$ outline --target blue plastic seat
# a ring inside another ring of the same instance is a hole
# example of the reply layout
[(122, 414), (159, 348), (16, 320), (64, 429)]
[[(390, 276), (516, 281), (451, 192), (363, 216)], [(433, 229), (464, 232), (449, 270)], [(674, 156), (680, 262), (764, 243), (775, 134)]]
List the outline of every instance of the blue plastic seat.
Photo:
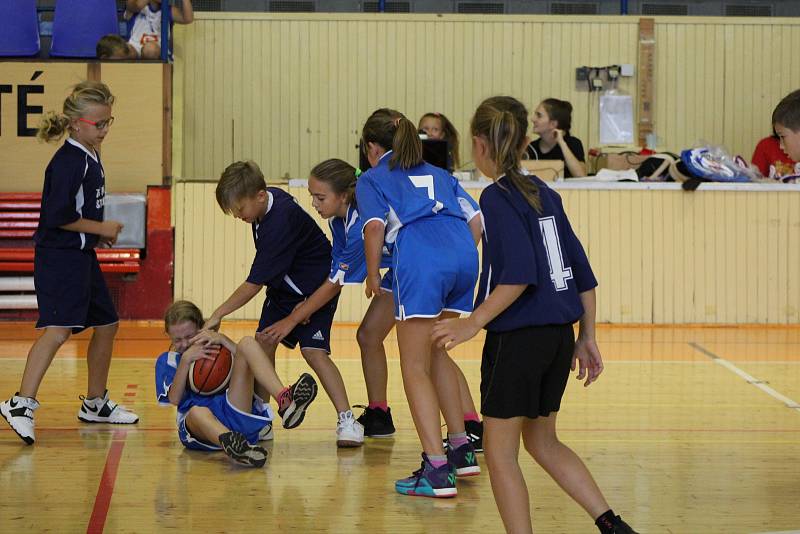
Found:
[(116, 4), (114, 0), (57, 0), (54, 17), (50, 56), (57, 57), (73, 57), (92, 58), (96, 57), (96, 44), (102, 36), (109, 34), (119, 34), (119, 27), (117, 17)]
[(40, 50), (40, 44), (35, 0), (1, 0), (0, 5), (0, 56), (33, 56), (38, 54)]

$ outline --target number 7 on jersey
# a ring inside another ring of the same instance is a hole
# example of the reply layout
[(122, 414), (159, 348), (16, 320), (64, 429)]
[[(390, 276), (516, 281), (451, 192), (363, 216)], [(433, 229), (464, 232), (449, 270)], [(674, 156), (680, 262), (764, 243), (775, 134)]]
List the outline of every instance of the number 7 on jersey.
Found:
[(424, 175), (422, 176), (409, 176), (408, 178), (416, 188), (426, 189), (428, 198), (435, 201), (435, 205), (433, 209), (433, 213), (438, 213), (443, 208), (443, 204), (436, 200), (435, 196), (433, 176), (431, 175)]

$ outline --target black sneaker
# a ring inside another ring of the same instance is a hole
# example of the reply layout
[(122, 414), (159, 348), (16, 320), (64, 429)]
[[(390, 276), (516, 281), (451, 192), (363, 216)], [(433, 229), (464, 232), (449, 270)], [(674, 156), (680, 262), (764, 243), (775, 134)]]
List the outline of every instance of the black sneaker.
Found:
[(616, 514), (610, 522), (602, 516), (596, 521), (597, 526), (601, 529), (601, 532), (607, 532), (611, 534), (637, 534), (626, 522), (622, 520), (620, 516)]
[(483, 453), (483, 444), (482, 440), (483, 434), (483, 421), (465, 421), (465, 429), (467, 436), (475, 451), (479, 453)]
[[(476, 453), (482, 453), (484, 452), (482, 440), (483, 432), (483, 422), (469, 421), (465, 421), (465, 430), (468, 439)], [(446, 453), (449, 449), (449, 442), (447, 438), (442, 440), (444, 450)]]
[(266, 462), (268, 454), (266, 450), (259, 446), (250, 444), (244, 435), (238, 432), (227, 432), (219, 436), (220, 443), (224, 452), (234, 461), (240, 464), (255, 467), (263, 467)]
[(395, 429), (391, 414), (391, 410), (389, 407), (385, 412), (378, 408), (373, 409), (363, 405), (356, 405), (357, 408), (364, 408), (364, 412), (356, 419), (364, 428), (364, 436), (374, 438), (388, 438), (394, 435)]

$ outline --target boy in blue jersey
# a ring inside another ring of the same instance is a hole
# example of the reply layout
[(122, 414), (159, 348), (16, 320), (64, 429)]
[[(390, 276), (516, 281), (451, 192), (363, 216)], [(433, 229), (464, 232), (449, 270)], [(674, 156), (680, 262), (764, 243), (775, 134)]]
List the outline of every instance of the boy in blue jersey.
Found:
[[(214, 312), (204, 326), (208, 329), (217, 329), (222, 318), (243, 306), (259, 293), (263, 286), (267, 286), (267, 294), (263, 307), (256, 337), (273, 362), (278, 343), (265, 335), (265, 329), (290, 315), (296, 306), (312, 295), (328, 277), (331, 261), (331, 245), (313, 219), (300, 207), (292, 196), (279, 188), (267, 187), (263, 175), (257, 165), (251, 160), (230, 164), (222, 174), (216, 189), (216, 198), (223, 211), (252, 225), (256, 253), (248, 278)], [(330, 357), (330, 331), (338, 300), (337, 294), (326, 302), (302, 324), (298, 324), (282, 338), (281, 343), (290, 348), (299, 345), (303, 356), (315, 372), (337, 411), (337, 447), (353, 447), (363, 444), (363, 430), (353, 416), (341, 374)]]
[[(409, 477), (396, 481), (395, 490), (404, 495), (438, 497), (457, 496), (455, 477), (480, 474), (474, 450), (465, 434), (456, 366), (443, 349), (432, 350), (430, 336), (435, 317), (454, 317), (463, 312), (471, 311), (474, 286), (477, 276), (477, 253), (460, 205), (457, 181), (446, 171), (425, 163), (422, 158), (422, 146), (415, 125), (396, 110), (379, 109), (370, 116), (362, 129), (362, 142), (372, 168), (361, 176), (356, 187), (356, 198), (363, 221), (364, 245), (367, 265), (366, 292), (368, 298), (381, 292), (380, 262), (384, 246), (392, 257), (392, 289), (404, 386), (423, 450), (421, 467)], [(441, 439), (439, 412), (444, 414), (448, 429), (449, 448), (446, 456)]]
[[(267, 458), (267, 451), (256, 444), (260, 440), (269, 439), (272, 426), (272, 414), (270, 408), (254, 391), (255, 382), (277, 399), (284, 428), (294, 428), (302, 422), (308, 406), (316, 396), (317, 386), (312, 376), (304, 373), (292, 387), (284, 387), (274, 370), (274, 366), (253, 337), (244, 337), (238, 344), (221, 334), (211, 331), (201, 331), (203, 320), (200, 310), (190, 301), (177, 301), (168, 308), (165, 315), (165, 330), (171, 340), (170, 350), (157, 357), (155, 372), (156, 398), (161, 405), (177, 405), (177, 422), (179, 439), (186, 448), (204, 451), (222, 450), (235, 462), (254, 467), (263, 467)], [(234, 357), (229, 384), (225, 390), (213, 395), (199, 395), (186, 386), (192, 363), (204, 358), (211, 359), (221, 346), (225, 346)]]
[[(475, 310), (469, 318), (438, 322), (433, 331), (434, 340), (448, 349), (474, 336), (482, 327), (487, 329), (481, 372), (481, 405), (488, 447), (485, 453), (496, 502), (507, 532), (532, 532), (529, 497), (518, 461), (520, 435), (528, 452), (592, 518), (602, 534), (630, 534), (634, 532), (621, 518), (613, 513), (582, 460), (556, 437), (556, 418), (570, 370), (579, 364), (578, 380), (586, 377), (586, 387), (597, 379), (604, 367), (595, 339), (595, 290), (597, 283), (583, 249), (569, 223), (558, 194), (536, 177), (522, 174), (519, 159), (529, 140), (526, 135), (528, 112), (521, 103), (510, 97), (492, 97), (481, 104), (472, 120), (473, 158), (480, 171), (495, 181), (481, 195), (480, 204), (484, 217), (483, 266)], [(580, 332), (576, 343), (571, 324), (580, 319)]]
[(20, 438), (28, 444), (34, 443), (34, 412), (40, 405), (35, 398), (45, 374), (58, 350), (72, 334), (90, 327), (94, 329), (87, 353), (88, 389), (78, 413), (78, 420), (89, 423), (135, 424), (138, 416), (109, 399), (106, 387), (115, 336), (119, 320), (94, 251), (95, 246), (114, 244), (123, 225), (113, 220), (104, 221), (105, 177), (98, 150), (115, 118), (111, 114), (114, 97), (107, 86), (99, 82), (87, 81), (76, 85), (64, 103), (62, 114), (47, 113), (39, 129), (38, 138), (47, 141), (59, 140), (68, 131), (67, 141), (54, 155), (45, 172), (39, 223), (35, 235), (34, 278), (39, 314), (36, 328), (45, 330), (29, 351), (19, 391), (0, 405), (0, 412)]

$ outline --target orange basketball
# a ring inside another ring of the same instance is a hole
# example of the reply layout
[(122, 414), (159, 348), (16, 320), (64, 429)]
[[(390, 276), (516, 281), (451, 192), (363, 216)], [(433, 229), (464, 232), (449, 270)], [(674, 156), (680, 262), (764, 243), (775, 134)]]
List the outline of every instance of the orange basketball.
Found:
[(189, 384), (193, 392), (203, 395), (213, 395), (222, 391), (226, 388), (231, 376), (233, 360), (231, 353), (226, 347), (222, 346), (219, 352), (214, 359), (203, 359), (197, 360), (191, 364), (189, 371)]

